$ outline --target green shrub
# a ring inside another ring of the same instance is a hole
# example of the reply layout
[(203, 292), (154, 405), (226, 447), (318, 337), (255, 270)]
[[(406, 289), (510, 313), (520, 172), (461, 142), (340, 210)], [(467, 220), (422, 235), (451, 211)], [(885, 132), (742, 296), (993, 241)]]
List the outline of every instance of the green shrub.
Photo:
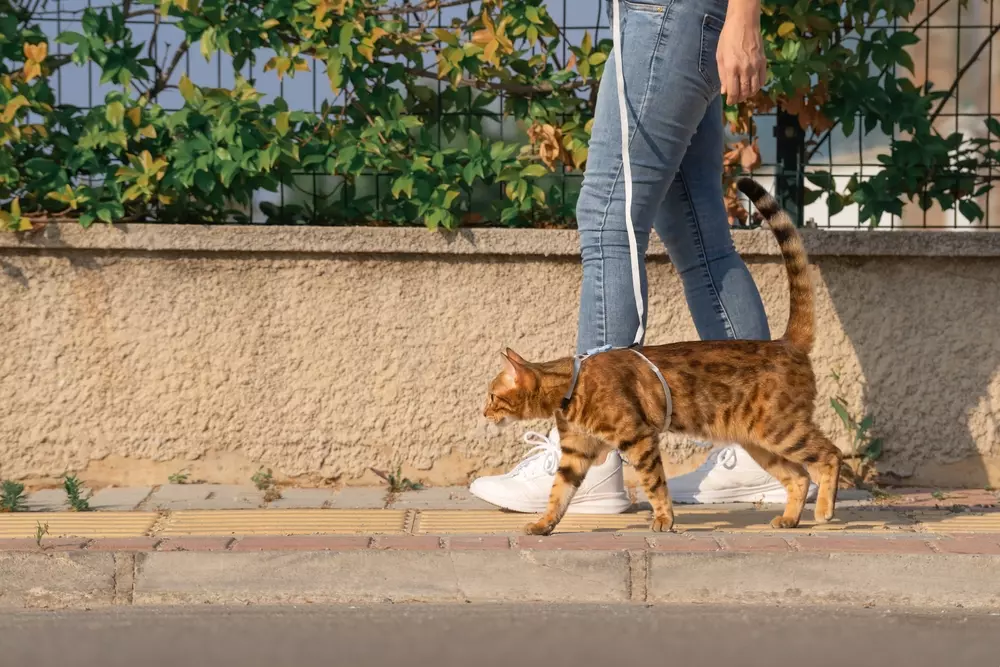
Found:
[[(19, 231), (52, 217), (73, 217), (86, 227), (95, 221), (242, 222), (251, 217), (255, 192), (284, 190), (291, 203), (259, 206), (269, 222), (324, 224), (391, 223), (453, 228), (463, 224), (550, 225), (571, 221), (579, 181), (575, 177), (585, 165), (596, 87), (612, 46), (608, 39), (594, 43), (590, 33), (570, 45), (541, 0), (419, 1), (406, 5), (399, 0), (130, 0), (86, 8), (79, 27), (68, 21), (57, 40), (68, 53), (59, 55), (38, 24), (45, 3), (29, 0), (0, 1), (0, 226)], [(932, 125), (950, 93), (913, 85), (905, 72), (914, 68), (907, 50), (919, 41), (924, 17), (897, 31), (885, 26), (909, 20), (915, 0), (766, 0), (762, 23), (772, 76), (762, 95), (725, 113), (734, 131), (747, 133), (754, 114), (778, 108), (797, 113), (809, 140), (822, 139), (837, 124), (848, 134), (880, 128), (898, 138), (880, 160), (885, 167), (869, 180), (854, 179), (839, 193), (829, 172), (811, 172), (807, 202), (826, 194), (832, 213), (857, 203), (862, 220), (877, 220), (883, 212), (900, 213), (905, 200), (915, 197), (921, 206), (957, 207), (970, 219), (983, 216), (973, 198), (990, 187), (985, 175), (998, 158), (994, 142), (1000, 123), (988, 120), (989, 137), (965, 142), (960, 134), (942, 135)], [(320, 73), (338, 97), (314, 111), (292, 110), (282, 98), (265, 103), (254, 82), (239, 78), (231, 88), (202, 87), (180, 73), (186, 57), (209, 59), (221, 50), (237, 70), (283, 79)], [(102, 83), (117, 87), (92, 109), (55, 104), (56, 72), (73, 64), (96, 69)], [(156, 37), (137, 39), (131, 28), (133, 20), (157, 17), (155, 31), (172, 21), (184, 32), (183, 41), (154, 60)], [(756, 144), (737, 140), (725, 154), (730, 171), (753, 168), (761, 162)], [(465, 16), (439, 28), (435, 8), (465, 6)], [(164, 109), (163, 93), (176, 87), (184, 102), (179, 110)], [(500, 139), (496, 128), (515, 118), (518, 136)], [(744, 215), (730, 192), (730, 215)]]

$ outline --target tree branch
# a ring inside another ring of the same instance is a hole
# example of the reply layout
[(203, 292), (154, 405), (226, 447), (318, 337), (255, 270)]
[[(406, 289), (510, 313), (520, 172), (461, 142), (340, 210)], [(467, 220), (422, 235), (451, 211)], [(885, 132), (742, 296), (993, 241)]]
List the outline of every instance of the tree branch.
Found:
[(451, 0), (444, 2), (438, 2), (435, 0), (426, 0), (425, 2), (415, 5), (400, 5), (384, 8), (370, 12), (371, 15), (379, 16), (384, 15), (415, 14), (430, 10), (434, 10), (456, 6), (471, 4), (471, 0)]
[[(807, 164), (812, 159), (820, 148), (830, 137), (833, 131), (842, 123), (838, 120), (817, 140), (813, 148), (806, 157)], [(930, 19), (934, 16), (953, 0), (943, 0), (920, 21), (907, 31), (913, 33), (928, 23)], [(879, 78), (886, 74), (891, 65), (887, 65), (880, 69)]]

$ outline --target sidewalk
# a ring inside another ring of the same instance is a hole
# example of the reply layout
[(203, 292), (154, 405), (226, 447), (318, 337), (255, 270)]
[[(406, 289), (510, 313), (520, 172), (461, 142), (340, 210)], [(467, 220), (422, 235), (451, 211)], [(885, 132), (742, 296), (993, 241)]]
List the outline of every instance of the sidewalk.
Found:
[(649, 533), (649, 511), (640, 504), (634, 512), (610, 516), (568, 515), (551, 538), (527, 537), (519, 532), (530, 516), (497, 511), (470, 496), (465, 488), (436, 489), (387, 495), (384, 488), (329, 490), (285, 489), (282, 499), (268, 503), (251, 487), (208, 485), (167, 485), (153, 489), (105, 489), (90, 499), (95, 512), (67, 513), (62, 491), (41, 491), (30, 496), (28, 512), (0, 515), (0, 607), (85, 607), (107, 605), (450, 601), (633, 602), (732, 602), (1000, 608), (1000, 512), (996, 492), (900, 490), (876, 502), (845, 491), (836, 523), (816, 527), (807, 519), (797, 530), (774, 532), (767, 523), (780, 508), (744, 505), (678, 506), (676, 534)]

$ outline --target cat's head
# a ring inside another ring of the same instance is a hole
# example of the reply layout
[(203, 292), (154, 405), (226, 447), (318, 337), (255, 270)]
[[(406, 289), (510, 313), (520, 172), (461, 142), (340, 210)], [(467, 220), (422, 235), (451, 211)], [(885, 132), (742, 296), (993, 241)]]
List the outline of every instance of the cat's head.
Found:
[(500, 373), (490, 382), (488, 399), (483, 415), (492, 422), (498, 424), (510, 419), (515, 420), (534, 418), (541, 416), (536, 414), (538, 401), (539, 379), (536, 372), (527, 361), (508, 347), (501, 355), (504, 365)]

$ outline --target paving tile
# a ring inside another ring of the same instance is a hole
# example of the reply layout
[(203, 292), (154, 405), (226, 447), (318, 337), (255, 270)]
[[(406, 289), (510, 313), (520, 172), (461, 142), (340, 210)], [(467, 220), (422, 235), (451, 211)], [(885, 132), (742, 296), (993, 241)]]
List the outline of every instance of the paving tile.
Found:
[(496, 509), (494, 506), (472, 495), (466, 487), (435, 487), (398, 494), (391, 507), (395, 509), (470, 510), (485, 510)]
[(84, 538), (43, 538), (41, 542), (41, 550), (37, 541), (32, 538), (6, 538), (0, 540), (0, 552), (5, 551), (73, 551), (81, 549), (88, 541)]
[(381, 509), (385, 507), (387, 490), (385, 487), (347, 487), (337, 492), (333, 498), (330, 507), (340, 509)]
[(652, 538), (652, 551), (661, 552), (712, 552), (721, 550), (719, 543), (711, 537), (705, 536), (692, 536), (676, 534), (668, 534), (664, 535), (658, 535)]
[(225, 551), (232, 542), (234, 538), (230, 537), (218, 537), (212, 536), (206, 537), (194, 536), (192, 537), (183, 537), (167, 538), (160, 542), (157, 548), (158, 551)]
[(90, 507), (96, 511), (127, 511), (137, 509), (140, 503), (150, 495), (151, 487), (110, 487), (98, 490), (90, 500)]
[(447, 548), (458, 551), (501, 550), (505, 550), (510, 548), (510, 541), (507, 537), (499, 536), (453, 536), (447, 539)]
[(769, 535), (745, 534), (717, 534), (716, 538), (723, 546), (725, 551), (748, 552), (787, 552), (793, 550), (788, 542), (781, 537)]
[(616, 550), (639, 550), (646, 549), (648, 545), (645, 537), (633, 534), (617, 535), (610, 533), (575, 533), (573, 534), (555, 534), (547, 537), (533, 536), (524, 536), (518, 537), (517, 545), (522, 549), (541, 550), (593, 550), (597, 551)]
[(283, 489), (281, 499), (267, 503), (267, 508), (278, 509), (318, 509), (332, 506), (335, 494), (335, 490), (329, 489)]
[(372, 547), (380, 549), (423, 551), (431, 551), (441, 549), (441, 542), (439, 537), (435, 536), (380, 536), (376, 540)]
[(44, 489), (29, 494), (24, 504), (25, 509), (28, 511), (48, 512), (55, 511), (63, 511), (68, 508), (67, 497), (64, 489)]
[(103, 538), (94, 540), (87, 545), (87, 550), (92, 551), (137, 551), (142, 552), (153, 551), (162, 538), (155, 537), (134, 537), (132, 538)]
[(1000, 535), (994, 534), (990, 535), (978, 534), (975, 535), (952, 536), (930, 541), (931, 546), (938, 552), (950, 554), (986, 555), (1000, 555)]
[(371, 542), (371, 538), (367, 536), (298, 535), (293, 536), (250, 536), (242, 538), (233, 545), (231, 550), (235, 552), (262, 551), (336, 551), (358, 550), (368, 548)]
[(160, 510), (198, 510), (247, 509), (259, 507), (263, 504), (263, 494), (251, 486), (200, 484), (181, 485), (169, 484), (162, 486), (153, 493), (144, 505), (145, 509)]
[(907, 537), (851, 536), (838, 535), (834, 536), (794, 536), (794, 543), (801, 552), (826, 552), (886, 554), (930, 554), (934, 552), (923, 539), (915, 537)]

